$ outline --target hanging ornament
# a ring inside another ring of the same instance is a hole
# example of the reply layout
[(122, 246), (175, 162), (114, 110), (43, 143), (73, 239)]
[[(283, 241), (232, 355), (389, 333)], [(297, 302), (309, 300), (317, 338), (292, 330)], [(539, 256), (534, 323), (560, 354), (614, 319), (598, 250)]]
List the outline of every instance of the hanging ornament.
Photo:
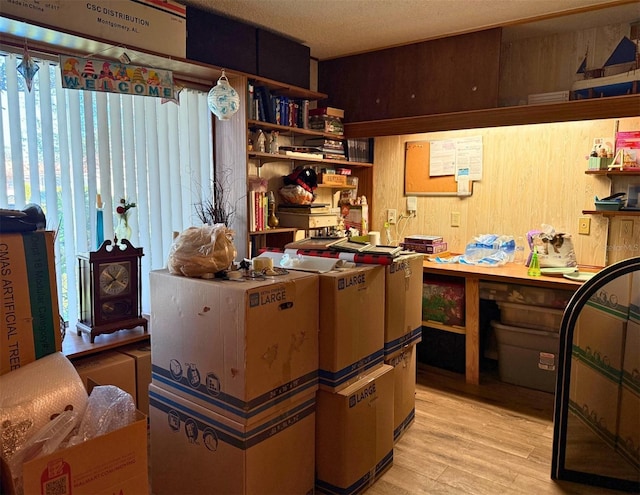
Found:
[(229, 120), (239, 109), (239, 96), (235, 89), (231, 87), (223, 69), (222, 74), (217, 83), (208, 93), (208, 106), (211, 112), (220, 120)]
[(169, 103), (167, 102), (172, 102), (179, 106), (180, 105), (179, 96), (182, 91), (185, 87), (174, 83), (173, 88), (173, 97), (171, 98), (162, 98), (161, 103), (162, 104)]
[(22, 60), (18, 66), (17, 71), (24, 77), (28, 91), (30, 92), (32, 87), (32, 82), (35, 75), (39, 69), (39, 67), (35, 61), (31, 57), (28, 51), (27, 44), (25, 43)]

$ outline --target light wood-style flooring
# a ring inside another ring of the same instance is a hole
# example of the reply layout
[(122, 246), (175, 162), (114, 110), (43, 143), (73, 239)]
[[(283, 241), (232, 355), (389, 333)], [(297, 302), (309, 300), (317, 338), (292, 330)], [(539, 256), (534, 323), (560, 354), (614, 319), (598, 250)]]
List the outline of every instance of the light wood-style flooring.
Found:
[(466, 384), (463, 375), (418, 363), (416, 394), (416, 420), (395, 445), (393, 466), (365, 492), (369, 495), (475, 494), (484, 495), (519, 494), (523, 495), (570, 494), (619, 494), (620, 492), (575, 483), (554, 481), (550, 479), (553, 432), (553, 394), (511, 385), (499, 381), (496, 373), (490, 371), (481, 373), (481, 385), (475, 386)]

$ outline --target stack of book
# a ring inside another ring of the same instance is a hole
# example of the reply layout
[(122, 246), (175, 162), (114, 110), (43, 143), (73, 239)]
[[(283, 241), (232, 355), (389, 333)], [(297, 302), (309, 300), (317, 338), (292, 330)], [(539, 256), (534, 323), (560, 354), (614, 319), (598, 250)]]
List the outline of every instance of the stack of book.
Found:
[(322, 107), (309, 110), (309, 128), (315, 130), (339, 136), (344, 136), (344, 126), (343, 122), (344, 114), (344, 110), (332, 107)]
[(404, 249), (427, 254), (439, 254), (447, 251), (447, 244), (441, 236), (427, 235), (415, 235), (410, 237), (406, 237), (403, 243), (401, 243)]
[(347, 139), (347, 157), (348, 161), (351, 161), (365, 163), (373, 163), (373, 140), (369, 138), (355, 138), (353, 139)]
[(324, 156), (322, 152), (321, 152), (315, 148), (307, 146), (280, 146), (278, 149), (279, 154), (300, 158), (323, 159)]
[(337, 210), (332, 209), (329, 204), (317, 203), (319, 204), (301, 205), (297, 205), (281, 204), (278, 208), (278, 215), (280, 227), (293, 227), (307, 230), (335, 226), (338, 224)]
[(314, 138), (305, 140), (305, 145), (312, 147), (323, 154), (325, 159), (334, 159), (345, 160), (346, 158), (344, 143), (342, 140), (323, 138)]

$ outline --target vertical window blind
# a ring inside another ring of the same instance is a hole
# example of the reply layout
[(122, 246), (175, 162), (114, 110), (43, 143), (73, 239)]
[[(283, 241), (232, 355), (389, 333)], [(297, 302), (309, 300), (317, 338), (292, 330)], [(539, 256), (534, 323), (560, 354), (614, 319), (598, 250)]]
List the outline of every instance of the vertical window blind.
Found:
[(38, 60), (39, 70), (34, 78), (30, 92), (16, 69), (22, 56), (0, 52), (0, 208), (21, 209), (28, 203), (40, 204), (47, 216), (47, 229), (56, 231), (56, 273), (62, 318), (74, 329), (78, 314), (77, 254), (97, 249), (96, 198), (99, 193), (103, 201), (104, 239), (112, 239), (116, 218), (115, 210), (121, 198), (137, 204), (129, 213), (129, 223), (132, 228), (131, 244), (144, 250), (142, 261), (142, 312), (149, 312), (149, 271), (165, 267), (174, 233), (200, 223), (194, 206), (206, 200), (213, 200), (212, 118), (208, 109), (205, 92), (184, 88), (179, 95), (179, 104), (163, 101), (159, 98), (81, 91), (62, 88), (59, 65), (55, 61)]

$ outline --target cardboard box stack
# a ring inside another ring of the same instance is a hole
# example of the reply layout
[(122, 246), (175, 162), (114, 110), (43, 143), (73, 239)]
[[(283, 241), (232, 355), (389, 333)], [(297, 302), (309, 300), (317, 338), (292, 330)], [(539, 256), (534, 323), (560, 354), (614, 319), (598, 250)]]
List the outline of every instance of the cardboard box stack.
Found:
[(394, 411), (393, 420), (394, 442), (397, 442), (413, 422), (415, 414), (416, 362), (417, 358), (416, 345), (422, 340), (422, 297), (423, 279), (422, 274), (423, 254), (417, 254), (399, 258), (385, 269), (385, 364), (393, 366), (394, 382)]
[(155, 494), (192, 493), (307, 493), (313, 491), (315, 450), (315, 405), (318, 382), (318, 275), (296, 271), (264, 281), (237, 282), (188, 278), (170, 274), (165, 270), (151, 271), (152, 365), (152, 383), (150, 387), (151, 477), (153, 490)]

